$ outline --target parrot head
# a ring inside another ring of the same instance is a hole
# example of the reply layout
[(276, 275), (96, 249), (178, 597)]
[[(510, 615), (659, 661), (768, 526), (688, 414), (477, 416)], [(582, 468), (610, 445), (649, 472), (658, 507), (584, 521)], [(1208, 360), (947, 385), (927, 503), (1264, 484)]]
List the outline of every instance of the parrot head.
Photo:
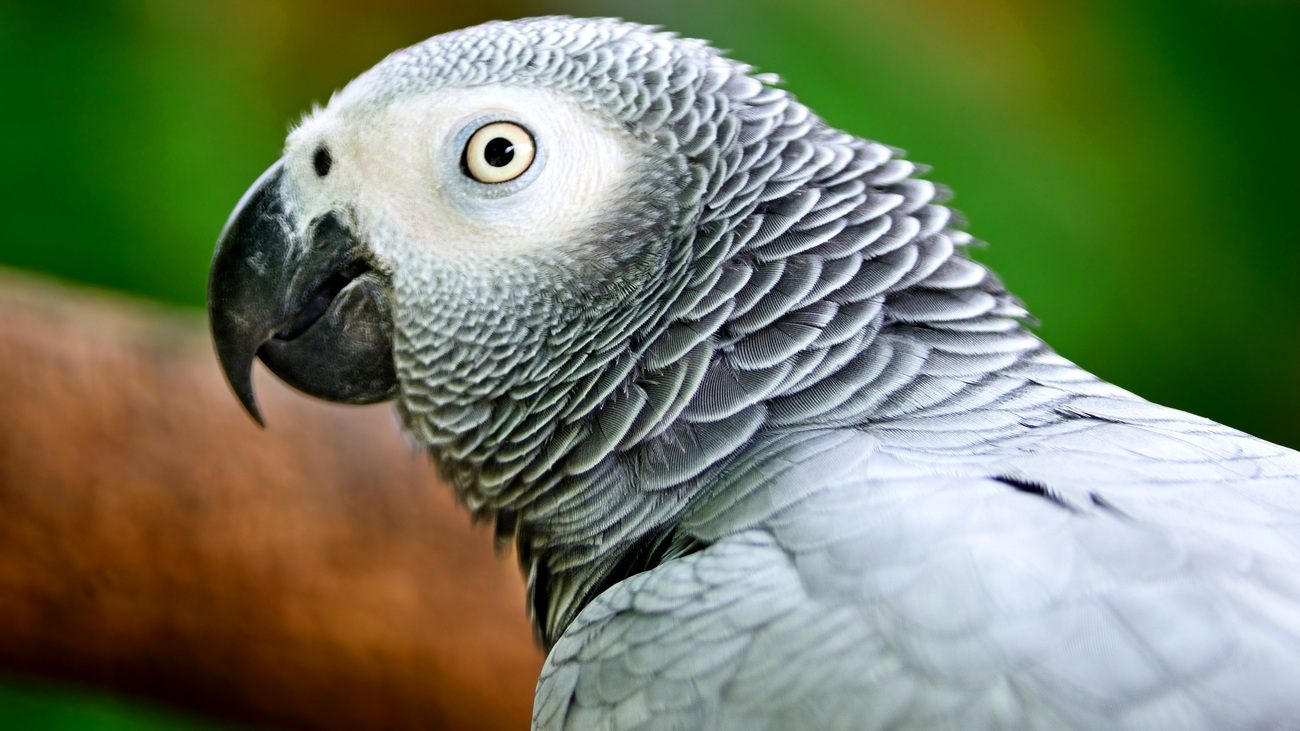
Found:
[[(491, 23), (437, 37), (393, 54), (349, 84), (290, 133), (282, 157), (246, 192), (221, 233), (211, 271), (208, 312), (219, 361), (242, 404), (260, 421), (250, 375), (255, 358), (305, 393), (348, 404), (395, 400), (406, 431), (429, 451), (473, 513), (495, 519), (500, 537), (518, 542), (542, 636), (552, 638), (588, 596), (671, 543), (671, 523), (740, 450), (753, 448), (759, 436), (799, 427), (862, 424), (874, 413), (908, 407), (906, 388), (926, 361), (919, 340), (894, 336), (923, 322), (958, 322), (951, 359), (963, 360), (979, 338), (1004, 338), (1023, 311), (992, 276), (958, 253), (971, 237), (947, 227), (951, 211), (933, 201), (937, 190), (890, 148), (831, 129), (767, 76), (699, 42), (616, 20), (553, 17)], [(946, 363), (941, 380), (966, 367)]]
[[(645, 116), (650, 106), (643, 79), (629, 85), (631, 54), (695, 55), (707, 67), (711, 55), (702, 44), (685, 44), (620, 23), (541, 19), (529, 23), (493, 24), (439, 37), (392, 55), (307, 117), (288, 137), (283, 156), (247, 192), (224, 227), (212, 266), (209, 297), (211, 328), (223, 368), (245, 408), (261, 422), (251, 383), (251, 362), (258, 357), (282, 379), (306, 393), (343, 403), (370, 403), (404, 396), (436, 408), (435, 439), (453, 439), (481, 416), (490, 398), (546, 381), (547, 371), (610, 318), (643, 302), (652, 279), (662, 278), (669, 247), (690, 225), (689, 173), (679, 152), (661, 144)], [(660, 84), (669, 82), (668, 57), (656, 70)]]

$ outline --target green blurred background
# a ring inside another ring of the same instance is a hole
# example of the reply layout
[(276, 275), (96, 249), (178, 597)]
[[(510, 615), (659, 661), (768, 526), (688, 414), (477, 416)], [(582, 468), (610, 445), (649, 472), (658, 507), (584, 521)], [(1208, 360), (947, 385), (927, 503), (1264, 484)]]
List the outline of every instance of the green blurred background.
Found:
[[(247, 0), (235, 2), (0, 2), (0, 212), (0, 263), (191, 307), (202, 306), (211, 246), (230, 209), (259, 172), (276, 158), (288, 123), (390, 51), (443, 31), (489, 19), (553, 13), (623, 16), (711, 40), (737, 57), (785, 77), (788, 87), (835, 126), (909, 150), (911, 158), (934, 166), (931, 177), (952, 187), (974, 234), (992, 245), (976, 255), (993, 266), (1042, 321), (1041, 334), (1066, 356), (1145, 397), (1202, 414), (1293, 447), (1300, 447), (1300, 247), (1293, 207), (1300, 196), (1300, 2), (1281, 0), (857, 0), (719, 0), (518, 2), (487, 0), (475, 4), (381, 0), (368, 3)], [(118, 698), (0, 678), (0, 729), (195, 729), (213, 727)]]

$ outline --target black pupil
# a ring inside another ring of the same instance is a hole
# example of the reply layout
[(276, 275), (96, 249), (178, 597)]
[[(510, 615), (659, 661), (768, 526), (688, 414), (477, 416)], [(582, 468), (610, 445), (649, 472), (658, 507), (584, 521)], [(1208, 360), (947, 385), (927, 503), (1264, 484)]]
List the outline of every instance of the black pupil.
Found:
[(484, 158), (487, 163), (494, 167), (503, 167), (509, 164), (513, 160), (514, 154), (514, 146), (512, 142), (502, 137), (496, 137), (488, 142), (484, 150)]
[(325, 177), (328, 173), (332, 165), (332, 158), (326, 147), (322, 146), (315, 151), (313, 162), (314, 169), (320, 177)]

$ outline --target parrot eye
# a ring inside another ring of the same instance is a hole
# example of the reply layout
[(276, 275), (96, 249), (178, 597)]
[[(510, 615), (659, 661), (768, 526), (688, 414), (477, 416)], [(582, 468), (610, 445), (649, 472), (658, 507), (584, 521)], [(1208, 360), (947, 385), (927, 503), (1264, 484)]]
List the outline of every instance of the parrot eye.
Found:
[(484, 183), (501, 183), (515, 179), (529, 169), (535, 158), (535, 144), (530, 133), (519, 125), (509, 122), (495, 122), (483, 126), (473, 133), (466, 146), (462, 162), (464, 171), (475, 180)]
[(332, 158), (327, 148), (323, 145), (317, 148), (313, 158), (313, 166), (319, 177), (325, 177), (329, 172), (332, 166)]

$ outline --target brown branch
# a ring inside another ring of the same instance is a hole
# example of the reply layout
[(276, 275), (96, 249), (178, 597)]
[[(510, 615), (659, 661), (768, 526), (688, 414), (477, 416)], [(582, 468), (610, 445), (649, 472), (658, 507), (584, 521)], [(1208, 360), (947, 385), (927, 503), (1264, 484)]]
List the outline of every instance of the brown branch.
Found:
[(525, 729), (540, 660), (525, 620), (521, 584), (513, 561), (494, 557), (488, 532), (474, 529), (422, 456), (403, 442), (389, 407), (335, 408), (289, 392), (268, 376), (257, 384), (269, 425), (263, 432), (241, 411), (217, 370), (201, 321), (5, 275), (0, 280), (0, 633), (0, 668), (108, 686), (236, 720), (296, 729)]

